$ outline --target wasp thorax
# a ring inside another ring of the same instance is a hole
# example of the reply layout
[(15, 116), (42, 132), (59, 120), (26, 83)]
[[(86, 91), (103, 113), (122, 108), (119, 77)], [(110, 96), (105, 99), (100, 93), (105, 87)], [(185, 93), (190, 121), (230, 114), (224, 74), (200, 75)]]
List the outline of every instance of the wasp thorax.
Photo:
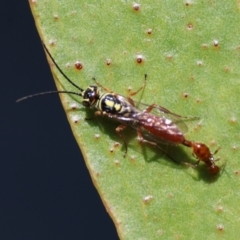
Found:
[(98, 87), (96, 86), (89, 86), (83, 93), (83, 97), (82, 104), (86, 107), (90, 107), (94, 105), (99, 99), (99, 94)]

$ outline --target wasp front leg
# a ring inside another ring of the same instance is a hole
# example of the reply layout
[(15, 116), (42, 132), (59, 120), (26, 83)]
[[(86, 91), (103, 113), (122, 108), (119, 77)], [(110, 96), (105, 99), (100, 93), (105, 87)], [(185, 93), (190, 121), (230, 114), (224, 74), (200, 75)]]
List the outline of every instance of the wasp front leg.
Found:
[(130, 103), (134, 106), (135, 106), (135, 104), (132, 98), (132, 96), (136, 95), (138, 93), (142, 90), (145, 89), (146, 84), (147, 74), (143, 75), (145, 76), (144, 82), (142, 86), (136, 91), (129, 94), (127, 98)]
[[(124, 158), (126, 156), (128, 148), (127, 142), (125, 138), (122, 133), (122, 132), (126, 127), (126, 125), (122, 124), (118, 126), (115, 130), (119, 137), (123, 140), (125, 148)], [(106, 116), (110, 118), (112, 118), (112, 116), (107, 113), (103, 111), (98, 111), (100, 110), (96, 111), (95, 112), (95, 116)]]
[[(103, 115), (101, 111), (95, 111), (94, 114), (96, 118), (98, 116), (102, 116)], [(89, 117), (91, 118), (85, 117), (86, 122), (87, 121), (95, 119), (94, 118), (94, 117)]]
[(94, 112), (95, 116), (107, 116), (109, 115), (105, 112), (98, 110)]

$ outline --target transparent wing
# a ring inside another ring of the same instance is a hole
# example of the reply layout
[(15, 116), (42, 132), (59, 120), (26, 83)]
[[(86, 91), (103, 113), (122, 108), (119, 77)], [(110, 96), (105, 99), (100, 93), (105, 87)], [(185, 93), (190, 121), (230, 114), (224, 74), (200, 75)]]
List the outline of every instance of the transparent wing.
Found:
[[(124, 114), (109, 114), (108, 116), (113, 119), (123, 124), (139, 130), (139, 126), (141, 129), (141, 131), (145, 138), (151, 139), (158, 142), (165, 143), (171, 143), (171, 136), (172, 135), (174, 139), (174, 135), (185, 134), (188, 130), (188, 128), (184, 121), (185, 121), (197, 118), (186, 117), (176, 114), (161, 106), (156, 104), (150, 105), (143, 103), (138, 102), (120, 95), (117, 95), (117, 97), (123, 104), (128, 111)], [(148, 114), (156, 124), (152, 127), (152, 123), (148, 121)], [(175, 144), (173, 139), (172, 144)], [(161, 131), (163, 132), (161, 135)]]
[[(188, 130), (188, 128), (185, 122), (186, 121), (198, 119), (198, 117), (189, 117), (183, 116), (176, 114), (165, 108), (159, 105), (152, 105), (152, 109), (150, 113), (154, 114), (156, 116), (171, 120), (174, 123), (174, 125), (175, 123), (182, 133), (186, 133)], [(134, 101), (135, 107), (141, 110), (142, 111), (146, 110), (150, 105), (140, 102)]]
[[(156, 136), (148, 131), (149, 130), (144, 129), (144, 127), (141, 127), (142, 126), (138, 124), (138, 120), (137, 122), (136, 119), (131, 116), (125, 117), (117, 115), (113, 115), (109, 114), (108, 116), (112, 119), (116, 121), (132, 128), (138, 131), (140, 126), (141, 129), (141, 135), (142, 135), (144, 139), (158, 143), (165, 144), (175, 145), (175, 143), (167, 140), (164, 138), (163, 138)], [(163, 127), (162, 129), (157, 129), (164, 131)]]

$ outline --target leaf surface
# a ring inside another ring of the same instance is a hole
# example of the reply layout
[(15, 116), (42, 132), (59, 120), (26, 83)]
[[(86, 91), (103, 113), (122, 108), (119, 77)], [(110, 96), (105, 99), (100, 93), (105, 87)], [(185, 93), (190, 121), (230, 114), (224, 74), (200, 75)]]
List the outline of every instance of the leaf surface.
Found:
[[(74, 135), (83, 154), (94, 184), (98, 191), (106, 208), (114, 222), (121, 239), (220, 239), (234, 239), (240, 235), (239, 220), (239, 151), (240, 129), (239, 125), (240, 113), (239, 107), (240, 99), (240, 58), (239, 3), (235, 1), (141, 1), (139, 6), (130, 1), (118, 1), (42, 0), (29, 1), (39, 34), (58, 64), (68, 77), (83, 89), (94, 83), (92, 77), (96, 78), (101, 84), (119, 94), (128, 96), (130, 90), (137, 90), (143, 84), (144, 74), (148, 73), (147, 86), (145, 91), (135, 96), (134, 100), (149, 104), (156, 103), (178, 114), (185, 116), (200, 116), (200, 121), (187, 121), (188, 127), (187, 139), (205, 142), (213, 152), (219, 145), (221, 149), (215, 158), (222, 157), (217, 164), (225, 167), (218, 179), (210, 176), (202, 164), (196, 169), (188, 168), (183, 165), (174, 163), (158, 150), (147, 146), (140, 146), (136, 139), (135, 129), (128, 129), (124, 133), (129, 143), (128, 155), (123, 159), (124, 149), (121, 139), (117, 136), (115, 129), (119, 124), (106, 118), (94, 118), (94, 112), (81, 106), (81, 98), (70, 94), (61, 94), (61, 99)], [(167, 152), (177, 161), (195, 162), (190, 150), (180, 146), (174, 147), (166, 145)], [(58, 90), (77, 91), (57, 70), (49, 59)], [(81, 65), (81, 69), (77, 70), (75, 65), (78, 61)], [(86, 116), (93, 119), (85, 121)]]

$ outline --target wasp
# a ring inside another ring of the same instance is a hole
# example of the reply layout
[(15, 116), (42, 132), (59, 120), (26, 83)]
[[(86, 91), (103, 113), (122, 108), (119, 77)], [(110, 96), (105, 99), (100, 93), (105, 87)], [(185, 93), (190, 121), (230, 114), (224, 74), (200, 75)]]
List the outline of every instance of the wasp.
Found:
[[(65, 93), (80, 96), (82, 99), (82, 103), (84, 107), (94, 109), (97, 116), (105, 116), (118, 122), (121, 124), (116, 129), (116, 131), (123, 140), (125, 147), (124, 157), (127, 152), (127, 143), (122, 133), (125, 128), (129, 126), (136, 130), (139, 142), (148, 144), (160, 148), (163, 152), (163, 150), (158, 144), (158, 140), (173, 144), (181, 144), (192, 149), (193, 154), (197, 160), (196, 164), (185, 163), (185, 164), (194, 168), (198, 166), (199, 162), (203, 162), (206, 166), (210, 173), (210, 174), (215, 175), (219, 173), (220, 169), (221, 168), (214, 163), (219, 159), (214, 159), (214, 155), (218, 152), (218, 148), (213, 154), (210, 150), (204, 143), (192, 141), (185, 138), (183, 129), (186, 129), (186, 125), (182, 120), (183, 117), (174, 113), (163, 107), (155, 104), (149, 105), (142, 104), (146, 106), (145, 110), (140, 110), (131, 97), (135, 95), (144, 88), (145, 88), (147, 75), (145, 73), (145, 80), (143, 86), (136, 91), (131, 93), (127, 98), (123, 96), (115, 93), (109, 89), (103, 86), (94, 78), (96, 85), (90, 85), (84, 90), (73, 82), (61, 69), (56, 62), (46, 46), (43, 43), (43, 46), (48, 55), (58, 70), (68, 82), (74, 86), (80, 92), (66, 91), (50, 91), (34, 94), (18, 99), (17, 102), (24, 100), (28, 98), (46, 94), (59, 93)], [(153, 109), (158, 109), (158, 114), (153, 114)], [(164, 151), (171, 160), (173, 158)]]
[[(164, 108), (155, 104), (152, 104), (142, 111), (129, 112), (127, 116), (119, 116), (110, 114), (110, 117), (122, 123), (122, 128), (123, 130), (127, 124), (136, 129), (139, 142), (146, 143), (159, 148), (163, 151), (163, 149), (158, 146), (156, 139), (159, 139), (172, 144), (181, 144), (187, 147), (192, 148), (192, 154), (197, 160), (196, 164), (185, 163), (185, 164), (194, 168), (198, 166), (201, 160), (205, 164), (208, 170), (211, 175), (217, 175), (221, 168), (214, 163), (220, 159), (214, 159), (214, 155), (219, 151), (219, 147), (213, 154), (207, 145), (203, 143), (187, 140), (184, 135), (184, 131), (180, 128), (186, 129), (187, 128), (181, 120), (182, 116), (175, 114)], [(156, 115), (151, 113), (152, 109), (157, 109), (161, 111), (161, 116)], [(144, 136), (148, 136), (150, 139), (154, 139), (154, 141), (147, 140)], [(167, 156), (172, 159), (168, 154), (164, 151)]]

